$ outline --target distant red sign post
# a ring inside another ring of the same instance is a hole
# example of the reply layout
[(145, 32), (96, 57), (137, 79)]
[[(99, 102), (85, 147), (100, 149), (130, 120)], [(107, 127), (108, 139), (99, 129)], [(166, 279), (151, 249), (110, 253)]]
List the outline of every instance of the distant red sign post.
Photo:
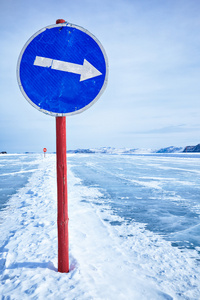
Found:
[[(79, 26), (67, 23), (62, 19), (58, 19), (55, 24), (42, 29), (35, 34), (27, 41), (20, 54), (17, 69), (17, 76), (20, 89), (22, 93), (29, 103), (42, 112), (56, 117), (56, 146), (57, 168), (57, 215), (58, 237), (58, 272), (66, 273), (69, 272), (69, 250), (68, 227), (68, 210), (67, 187), (67, 168), (66, 145), (66, 116), (77, 114), (82, 112), (87, 109), (98, 100), (100, 96), (106, 88), (108, 73), (108, 64), (106, 54), (100, 42), (91, 33)], [(48, 149), (44, 148), (44, 154)]]
[(44, 156), (45, 158), (45, 154), (47, 151), (47, 149), (45, 148), (43, 148)]

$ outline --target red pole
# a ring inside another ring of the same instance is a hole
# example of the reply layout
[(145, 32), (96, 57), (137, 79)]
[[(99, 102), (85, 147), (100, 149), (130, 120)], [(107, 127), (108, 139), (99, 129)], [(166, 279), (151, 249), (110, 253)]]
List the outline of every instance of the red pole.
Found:
[(58, 272), (67, 273), (69, 272), (69, 250), (68, 227), (68, 214), (67, 191), (67, 169), (66, 146), (66, 117), (56, 117), (56, 143), (57, 165), (57, 217), (58, 239)]
[[(67, 181), (67, 168), (66, 145), (66, 117), (56, 117), (56, 142), (57, 164), (57, 217), (58, 239), (58, 272), (67, 273), (69, 272), (69, 249), (68, 226), (68, 216)], [(56, 20), (56, 24), (63, 23), (66, 21), (63, 19)]]

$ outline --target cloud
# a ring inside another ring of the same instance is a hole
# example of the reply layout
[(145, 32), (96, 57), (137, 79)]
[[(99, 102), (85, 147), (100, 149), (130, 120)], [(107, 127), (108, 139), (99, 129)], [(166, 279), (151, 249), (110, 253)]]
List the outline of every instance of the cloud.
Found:
[(163, 134), (180, 133), (186, 133), (191, 131), (196, 131), (200, 129), (200, 126), (195, 128), (193, 127), (194, 128), (189, 127), (185, 124), (179, 124), (181, 125), (177, 125), (164, 127), (152, 129), (150, 130), (133, 132), (135, 135), (135, 133), (140, 134)]

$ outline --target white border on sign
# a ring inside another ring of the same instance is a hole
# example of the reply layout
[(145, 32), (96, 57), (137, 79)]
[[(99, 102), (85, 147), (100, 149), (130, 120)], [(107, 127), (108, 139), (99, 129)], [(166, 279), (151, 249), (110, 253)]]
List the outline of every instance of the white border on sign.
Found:
[[(106, 53), (103, 47), (97, 38), (87, 30), (77, 25), (76, 25), (66, 22), (64, 23), (50, 25), (40, 30), (33, 35), (26, 43), (22, 49), (17, 63), (17, 79), (19, 87), (23, 95), (26, 99), (33, 107), (42, 112), (49, 115), (57, 117), (58, 116), (69, 116), (81, 113), (91, 107), (100, 97), (104, 91), (107, 85), (108, 79), (108, 61)], [(35, 104), (28, 96), (24, 90), (21, 82), (20, 75), (20, 68), (21, 60), (25, 50), (32, 40), (38, 35), (47, 29), (49, 29), (57, 27), (63, 27), (65, 26), (75, 28), (85, 33), (91, 37), (97, 43), (101, 50), (103, 54), (105, 60), (106, 68), (106, 73), (104, 82), (102, 87), (100, 91), (96, 97), (87, 105), (81, 109), (68, 113), (57, 113), (49, 111), (42, 109)]]

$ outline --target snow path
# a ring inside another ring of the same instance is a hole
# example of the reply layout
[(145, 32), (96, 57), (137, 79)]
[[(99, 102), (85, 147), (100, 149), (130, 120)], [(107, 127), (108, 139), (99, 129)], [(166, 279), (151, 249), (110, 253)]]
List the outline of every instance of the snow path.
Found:
[(128, 299), (132, 300), (181, 299), (198, 299), (200, 294), (200, 286), (197, 279), (200, 275), (195, 264), (195, 260), (191, 259), (188, 255), (173, 247), (167, 242), (145, 230), (142, 225), (137, 224), (117, 226), (110, 226), (108, 222), (104, 221), (104, 218), (116, 218), (109, 211), (103, 210), (101, 206), (97, 207), (90, 203), (83, 202), (83, 198), (87, 197), (89, 199), (96, 198), (101, 194), (96, 188), (88, 188), (82, 185), (80, 180), (69, 171), (68, 176), (69, 210), (70, 270), (68, 274), (57, 273), (57, 215), (55, 155), (47, 155), (46, 159), (41, 159), (41, 163), (38, 169), (31, 177), (27, 185), (10, 199), (10, 208), (7, 212), (7, 217), (0, 226), (1, 233), (0, 240), (0, 276), (1, 280), (0, 293), (3, 299), (60, 299), (102, 299), (115, 300)]

